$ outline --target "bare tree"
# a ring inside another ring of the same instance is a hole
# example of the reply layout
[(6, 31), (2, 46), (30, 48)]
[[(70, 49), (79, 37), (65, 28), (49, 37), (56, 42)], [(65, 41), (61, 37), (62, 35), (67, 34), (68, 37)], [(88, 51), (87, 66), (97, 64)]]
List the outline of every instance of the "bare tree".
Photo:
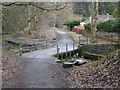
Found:
[(91, 6), (91, 14), (90, 12), (91, 19), (91, 32), (90, 43), (92, 43), (96, 42), (96, 32), (97, 28), (96, 24), (97, 22), (98, 8), (98, 1), (95, 5), (95, 2), (92, 1)]
[[(64, 9), (67, 5), (67, 3), (62, 3), (56, 2), (58, 3), (52, 2), (54, 3), (46, 2), (42, 2), (38, 3), (34, 2), (22, 2), (24, 3), (20, 2), (1, 2), (0, 4), (5, 7), (9, 7), (8, 8), (12, 6), (17, 6), (21, 7), (22, 6), (26, 7), (27, 15), (26, 13), (27, 17), (26, 19), (28, 22), (28, 33), (31, 34), (32, 32), (32, 30), (37, 30), (39, 26), (36, 24), (38, 24), (42, 21), (43, 16), (46, 16), (46, 13), (57, 11), (60, 11)], [(17, 19), (16, 21), (18, 21)], [(39, 23), (38, 22), (39, 20)]]

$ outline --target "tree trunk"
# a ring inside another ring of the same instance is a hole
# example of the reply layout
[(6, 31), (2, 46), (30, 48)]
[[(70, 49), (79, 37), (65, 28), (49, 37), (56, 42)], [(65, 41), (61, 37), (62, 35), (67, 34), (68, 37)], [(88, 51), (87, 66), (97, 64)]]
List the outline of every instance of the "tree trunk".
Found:
[(30, 36), (31, 34), (31, 21), (29, 21), (28, 26), (28, 31), (30, 32), (28, 32)]
[(28, 6), (28, 34), (31, 35), (32, 34), (31, 31), (31, 17), (32, 13), (31, 8), (32, 7)]
[(94, 2), (92, 0), (91, 9), (91, 32), (90, 43), (94, 43), (95, 42), (94, 38), (95, 40), (95, 31), (94, 18)]
[(98, 8), (98, 2), (96, 2), (96, 8), (94, 10), (95, 5), (93, 1), (92, 3), (91, 10), (91, 34), (90, 43), (93, 43), (97, 41), (96, 37), (97, 35), (96, 31), (97, 29), (97, 22)]

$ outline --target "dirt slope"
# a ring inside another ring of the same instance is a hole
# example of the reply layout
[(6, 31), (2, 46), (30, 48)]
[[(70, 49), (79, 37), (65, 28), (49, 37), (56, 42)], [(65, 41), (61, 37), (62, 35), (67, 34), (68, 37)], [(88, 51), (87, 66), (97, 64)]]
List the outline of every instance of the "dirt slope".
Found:
[(119, 58), (120, 54), (120, 50), (115, 52), (114, 52), (109, 55), (98, 63), (94, 63), (94, 64), (92, 63), (88, 65), (81, 66), (80, 68), (73, 68), (71, 71), (71, 75), (68, 77), (67, 78), (71, 83), (72, 81), (71, 87), (84, 87), (88, 88), (88, 87), (92, 88), (96, 87), (100, 88), (104, 87), (102, 88), (116, 88), (120, 87), (119, 85), (120, 79), (120, 56)]
[[(20, 83), (21, 74), (22, 74), (24, 70), (23, 69), (23, 63), (22, 65), (23, 59), (16, 55), (15, 52), (11, 52), (4, 49), (2, 52), (2, 72), (3, 70), (2, 74), (3, 88), (12, 87), (12, 88), (16, 87), (20, 87), (18, 86), (22, 83)], [(14, 79), (15, 78), (17, 79)]]

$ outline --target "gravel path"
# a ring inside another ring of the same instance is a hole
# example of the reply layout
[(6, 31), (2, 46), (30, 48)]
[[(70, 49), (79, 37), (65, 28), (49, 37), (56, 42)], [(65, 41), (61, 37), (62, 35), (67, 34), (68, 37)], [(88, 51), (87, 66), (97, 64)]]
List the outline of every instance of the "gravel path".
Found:
[[(22, 72), (19, 73), (19, 75), (17, 75), (14, 77), (13, 77), (11, 81), (14, 80), (12, 83), (13, 84), (8, 83), (3, 86), (5, 87), (26, 88), (66, 88), (70, 85), (69, 84), (66, 80), (66, 76), (67, 77), (70, 75), (68, 71), (62, 67), (62, 65), (55, 62), (55, 58), (51, 55), (56, 54), (56, 47), (52, 47), (47, 49), (35, 51), (23, 54), (21, 58), (22, 58), (23, 67), (22, 68)], [(58, 38), (57, 36), (58, 41), (57, 44), (59, 45), (60, 51), (61, 52), (65, 52), (65, 47), (66, 43), (69, 44), (69, 49), (67, 50), (72, 50), (73, 41), (72, 40), (66, 33), (56, 28), (53, 28), (53, 30), (55, 30), (58, 34)], [(18, 72), (20, 71), (17, 68)], [(75, 48), (77, 48), (76, 46)], [(19, 78), (16, 78), (17, 77)]]
[[(94, 74), (86, 72), (86, 67), (92, 67), (88, 63), (87, 66), (85, 65), (79, 67), (66, 68), (68, 69), (63, 68), (61, 64), (55, 62), (55, 59), (57, 59), (51, 56), (54, 54), (56, 54), (56, 47), (50, 47), (48, 48), (43, 50), (39, 50), (23, 54), (22, 57), (16, 56), (15, 53), (7, 52), (5, 52), (3, 51), (2, 61), (3, 59), (3, 88), (67, 88), (67, 87), (71, 88), (92, 87), (102, 87), (100, 86), (102, 85), (94, 80), (100, 81), (102, 79), (98, 80), (93, 77), (89, 77), (92, 75), (96, 76), (98, 74)], [(72, 39), (64, 32), (56, 28), (53, 28), (53, 29), (58, 35), (56, 44), (59, 46), (60, 50), (60, 52), (65, 52), (65, 46), (67, 43), (69, 47), (68, 48), (69, 51), (72, 50), (73, 44), (74, 43)], [(104, 69), (98, 69), (103, 73), (102, 70)], [(93, 81), (95, 81), (94, 83), (93, 85)], [(101, 84), (104, 85), (104, 83)], [(84, 70), (85, 67), (85, 72)], [(77, 48), (76, 46), (75, 48)], [(103, 65), (102, 63), (101, 65)], [(106, 66), (105, 64), (104, 66)], [(75, 69), (77, 68), (77, 70)], [(89, 68), (88, 69), (89, 72)], [(117, 82), (116, 80), (115, 82)], [(5, 55), (6, 54), (8, 55)], [(8, 66), (5, 66), (6, 65)], [(11, 71), (8, 71), (9, 70)], [(88, 82), (90, 83), (87, 83)]]

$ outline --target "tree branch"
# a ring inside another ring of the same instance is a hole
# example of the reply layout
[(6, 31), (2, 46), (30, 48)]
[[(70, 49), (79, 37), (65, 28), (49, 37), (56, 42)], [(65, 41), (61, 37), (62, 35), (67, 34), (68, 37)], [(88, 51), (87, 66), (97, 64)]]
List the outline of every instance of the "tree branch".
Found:
[(26, 3), (22, 3), (14, 2), (8, 3), (0, 2), (0, 5), (7, 6), (17, 5), (18, 6), (26, 6), (30, 5), (40, 9), (42, 10), (49, 11), (58, 11), (64, 9), (67, 5), (67, 3), (64, 3), (66, 4), (62, 7), (53, 9), (48, 8), (44, 8), (34, 4), (35, 3), (30, 2)]

